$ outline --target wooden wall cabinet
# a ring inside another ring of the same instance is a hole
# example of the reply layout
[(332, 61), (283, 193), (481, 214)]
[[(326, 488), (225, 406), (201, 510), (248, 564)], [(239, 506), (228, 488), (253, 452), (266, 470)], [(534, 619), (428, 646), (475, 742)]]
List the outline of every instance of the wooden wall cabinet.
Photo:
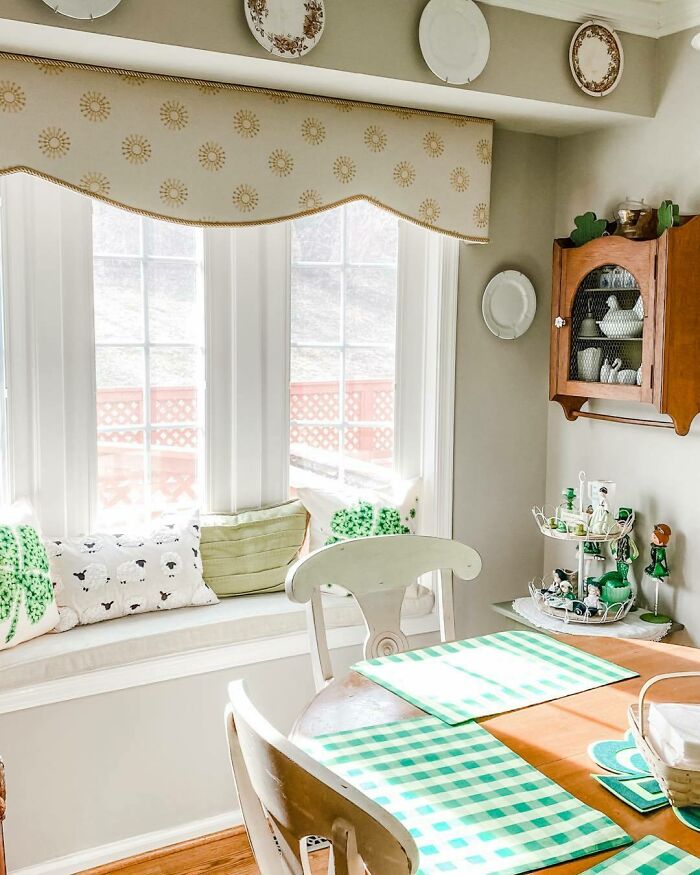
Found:
[[(550, 399), (560, 403), (568, 420), (586, 417), (674, 428), (679, 435), (686, 435), (696, 414), (700, 411), (700, 217), (692, 217), (652, 241), (636, 241), (617, 236), (604, 237), (575, 248), (568, 238), (554, 241), (550, 379)], [(606, 415), (581, 410), (590, 398), (651, 403), (672, 422)], [(620, 360), (612, 383), (604, 379)], [(633, 320), (641, 315), (641, 325)]]

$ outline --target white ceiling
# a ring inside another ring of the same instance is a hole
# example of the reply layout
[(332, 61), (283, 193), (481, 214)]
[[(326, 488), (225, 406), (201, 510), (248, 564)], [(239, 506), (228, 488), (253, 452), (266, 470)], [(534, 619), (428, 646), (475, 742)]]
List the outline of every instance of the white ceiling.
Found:
[(611, 22), (615, 28), (623, 31), (657, 38), (700, 25), (700, 0), (479, 0), (484, 3), (575, 22), (580, 22), (593, 18)]

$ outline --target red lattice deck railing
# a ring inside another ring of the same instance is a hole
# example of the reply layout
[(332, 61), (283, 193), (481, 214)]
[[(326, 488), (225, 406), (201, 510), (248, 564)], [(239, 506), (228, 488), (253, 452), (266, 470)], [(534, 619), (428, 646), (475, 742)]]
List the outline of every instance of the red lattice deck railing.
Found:
[[(154, 505), (170, 506), (197, 500), (198, 423), (199, 415), (196, 387), (153, 387), (150, 392), (150, 447), (151, 491)], [(103, 508), (142, 502), (146, 460), (144, 392), (137, 387), (121, 387), (97, 390), (98, 451), (100, 503)], [(392, 380), (357, 380), (346, 382), (344, 448), (347, 455), (369, 464), (388, 465), (393, 455), (393, 425), (374, 426), (367, 423), (394, 423), (394, 386)], [(338, 453), (340, 430), (334, 425), (339, 419), (339, 389), (337, 381), (291, 383), (290, 387), (291, 443), (296, 459), (319, 452), (329, 454)]]

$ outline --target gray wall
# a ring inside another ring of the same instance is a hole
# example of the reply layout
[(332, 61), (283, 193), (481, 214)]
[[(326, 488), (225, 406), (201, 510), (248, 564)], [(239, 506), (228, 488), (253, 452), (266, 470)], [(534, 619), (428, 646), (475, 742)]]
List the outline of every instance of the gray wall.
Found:
[[(700, 645), (700, 520), (697, 509), (700, 486), (700, 418), (696, 420), (690, 434), (682, 438), (666, 430), (581, 421), (574, 423), (565, 422), (560, 406), (552, 404), (549, 415), (547, 495), (552, 502), (563, 487), (576, 482), (581, 467), (591, 476), (617, 481), (619, 499), (636, 508), (641, 517), (637, 530), (644, 561), (648, 561), (648, 539), (653, 523), (665, 521), (675, 530), (668, 559), (672, 572), (670, 587), (662, 587), (662, 605), (687, 626), (687, 640)], [(601, 215), (611, 215), (617, 203), (628, 196), (645, 199), (655, 205), (670, 197), (679, 203), (683, 212), (700, 213), (700, 185), (699, 178), (700, 106), (696, 91), (700, 78), (700, 54), (690, 48), (691, 31), (662, 39), (659, 43), (659, 109), (655, 120), (612, 131), (580, 136), (560, 141), (557, 171), (557, 200), (556, 223), (558, 235), (566, 236), (572, 228), (571, 217), (591, 208)], [(653, 415), (653, 409), (638, 405), (596, 402), (591, 409), (637, 416)], [(561, 562), (558, 550), (547, 550), (547, 568)]]
[[(252, 37), (244, 18), (243, 0), (124, 0), (111, 14), (91, 22), (80, 22), (55, 14), (39, 0), (0, 0), (0, 18), (17, 20), (257, 58), (272, 58)], [(355, 72), (413, 82), (441, 84), (424, 63), (418, 44), (418, 24), (427, 0), (326, 0), (326, 31), (318, 46), (304, 59), (279, 61), (280, 65), (299, 63), (313, 67)], [(465, 89), (577, 106), (591, 106), (591, 101), (575, 85), (568, 70), (567, 49), (575, 24), (482, 4), (491, 32), (491, 52), (485, 72)], [(626, 76), (601, 110), (652, 116), (655, 104), (653, 70), (656, 47), (654, 39), (632, 35), (624, 35)]]
[[(501, 619), (489, 609), (492, 602), (527, 594), (527, 582), (539, 572), (543, 559), (543, 544), (530, 514), (531, 505), (542, 500), (545, 489), (545, 478), (552, 228), (555, 205), (553, 169), (556, 156), (556, 140), (539, 136), (495, 130), (490, 245), (461, 245), (457, 347), (454, 501), (454, 536), (479, 550), (485, 566), (480, 578), (458, 590), (456, 603), (460, 634), (480, 634), (503, 626)], [(481, 298), (486, 283), (498, 271), (511, 268), (521, 270), (534, 282), (538, 308), (533, 327), (521, 338), (512, 342), (497, 339), (487, 328), (481, 316)]]

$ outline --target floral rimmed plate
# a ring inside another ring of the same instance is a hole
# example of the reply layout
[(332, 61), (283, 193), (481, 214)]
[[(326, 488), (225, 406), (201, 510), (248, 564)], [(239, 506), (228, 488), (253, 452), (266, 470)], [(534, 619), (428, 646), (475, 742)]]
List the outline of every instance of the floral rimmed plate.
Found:
[(603, 22), (592, 20), (584, 23), (575, 32), (570, 46), (569, 57), (572, 74), (578, 86), (586, 93), (595, 97), (605, 96), (616, 88), (622, 77), (624, 62), (624, 54), (620, 40), (615, 31)]
[(323, 34), (325, 19), (324, 0), (244, 0), (244, 9), (248, 24), (256, 40), (269, 52), (280, 57), (301, 57), (313, 49)]

